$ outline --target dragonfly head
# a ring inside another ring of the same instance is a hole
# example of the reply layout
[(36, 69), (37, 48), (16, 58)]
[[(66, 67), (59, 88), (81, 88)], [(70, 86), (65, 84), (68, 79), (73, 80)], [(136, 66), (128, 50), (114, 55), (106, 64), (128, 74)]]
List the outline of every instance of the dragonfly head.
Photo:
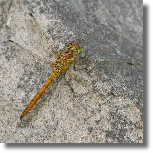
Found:
[(79, 54), (81, 52), (81, 48), (79, 43), (75, 41), (76, 42), (69, 42), (67, 45), (67, 49), (69, 49), (73, 51), (74, 51), (75, 54)]

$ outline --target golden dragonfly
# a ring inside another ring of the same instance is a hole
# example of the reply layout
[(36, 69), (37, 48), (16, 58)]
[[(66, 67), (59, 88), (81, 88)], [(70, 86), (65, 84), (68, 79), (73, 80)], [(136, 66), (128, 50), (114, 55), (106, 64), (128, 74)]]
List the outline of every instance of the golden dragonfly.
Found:
[[(46, 89), (50, 84), (59, 74), (64, 73), (65, 73), (71, 63), (74, 63), (75, 59), (81, 58), (77, 56), (75, 56), (81, 52), (81, 48), (80, 44), (76, 41), (67, 43), (66, 49), (63, 51), (59, 53), (56, 48), (53, 42), (49, 40), (51, 48), (55, 54), (56, 51), (56, 58), (55, 62), (49, 61), (47, 61), (39, 56), (34, 54), (33, 53), (32, 51), (24, 47), (18, 43), (12, 40), (8, 40), (12, 43), (13, 43), (18, 46), (25, 51), (29, 53), (33, 56), (45, 62), (51, 63), (51, 65), (52, 69), (53, 69), (51, 74), (48, 79), (45, 83), (32, 99), (26, 107), (22, 113), (20, 117), (21, 120), (31, 109), (32, 109), (39, 99)], [(41, 34), (42, 36), (47, 42), (48, 44), (48, 39), (47, 37), (40, 27), (40, 26), (35, 18), (32, 14), (29, 14), (32, 19), (32, 20), (37, 27), (37, 28)], [(126, 64), (131, 65), (133, 65), (134, 64), (128, 63)], [(68, 85), (69, 85), (67, 81), (65, 80)], [(115, 96), (113, 93), (111, 94)], [(71, 87), (70, 88), (73, 90)]]
[[(66, 47), (66, 50), (62, 51), (61, 53), (57, 53), (56, 57), (56, 61), (51, 63), (53, 70), (51, 74), (48, 79), (42, 87), (32, 99), (22, 113), (20, 117), (21, 120), (34, 106), (36, 104), (40, 97), (44, 92), (51, 82), (61, 73), (65, 72), (71, 63), (74, 62), (74, 59), (79, 57), (75, 56), (81, 52), (81, 48), (79, 43), (76, 41), (74, 42), (69, 42)], [(23, 48), (21, 45), (11, 40), (8, 40), (11, 42), (22, 48)], [(32, 14), (29, 14), (33, 19), (36, 25), (37, 24), (39, 26), (37, 22)], [(32, 52), (24, 48), (25, 51), (26, 50), (32, 54)], [(44, 33), (40, 32), (44, 35)], [(39, 29), (41, 30), (40, 27)]]

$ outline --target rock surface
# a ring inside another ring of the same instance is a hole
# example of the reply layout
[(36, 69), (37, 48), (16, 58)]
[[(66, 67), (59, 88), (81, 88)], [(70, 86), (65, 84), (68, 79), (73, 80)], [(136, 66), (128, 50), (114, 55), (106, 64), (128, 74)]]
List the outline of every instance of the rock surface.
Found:
[[(143, 4), (142, 0), (123, 0), (117, 1), (111, 0), (107, 1), (73, 0), (66, 1), (62, 0), (55, 0), (33, 1), (29, 0), (13, 1), (4, 1), (0, 2), (0, 10), (1, 14), (0, 21), (0, 101), (0, 142), (13, 143), (111, 143), (143, 143), (143, 67)], [(85, 59), (76, 61), (76, 68), (79, 71), (74, 71), (72, 65), (68, 70), (65, 77), (74, 90), (74, 94), (61, 76), (57, 77), (47, 89), (35, 106), (27, 116), (20, 121), (19, 117), (25, 107), (41, 87), (48, 78), (52, 71), (49, 65), (46, 64), (22, 49), (8, 41), (10, 39), (18, 43), (25, 48), (32, 50), (33, 53), (50, 60), (50, 56), (51, 48), (45, 47), (43, 39), (39, 33), (37, 28), (33, 23), (29, 13), (33, 14), (43, 31), (55, 44), (59, 51), (62, 51), (67, 42), (77, 40), (81, 45), (82, 49), (81, 56), (85, 56)], [(126, 64), (127, 61), (135, 65)], [(100, 62), (102, 61), (115, 61), (113, 62)]]

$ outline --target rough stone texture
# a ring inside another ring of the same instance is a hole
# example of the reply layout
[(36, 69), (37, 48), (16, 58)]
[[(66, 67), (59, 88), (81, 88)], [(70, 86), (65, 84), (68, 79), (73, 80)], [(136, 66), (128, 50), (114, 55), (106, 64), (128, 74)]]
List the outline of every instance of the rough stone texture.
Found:
[[(76, 0), (41, 0), (19, 0), (17, 1), (13, 0), (11, 1), (1, 1), (0, 4), (0, 96), (0, 142), (15, 143), (111, 143), (109, 142), (117, 143), (121, 142), (126, 143), (143, 143), (143, 114), (142, 110), (143, 106), (143, 43), (143, 4), (142, 0), (110, 0), (104, 1)], [(65, 76), (74, 91), (74, 95), (71, 91), (69, 87), (61, 76), (57, 77), (48, 88), (35, 106), (27, 116), (21, 122), (19, 117), (25, 107), (45, 82), (49, 76), (52, 70), (50, 66), (39, 60), (17, 46), (8, 42), (9, 39), (13, 40), (42, 57), (50, 57), (43, 49), (47, 50), (44, 45), (44, 42), (40, 34), (36, 34), (37, 29), (32, 22), (29, 13), (33, 14), (43, 30), (49, 38), (53, 41), (60, 51), (61, 51), (67, 42), (76, 40), (81, 44), (82, 50), (81, 56), (87, 57), (76, 62), (76, 68), (79, 71), (74, 71), (71, 65)], [(128, 65), (122, 62), (129, 62), (135, 65)], [(116, 61), (103, 63), (99, 61)]]

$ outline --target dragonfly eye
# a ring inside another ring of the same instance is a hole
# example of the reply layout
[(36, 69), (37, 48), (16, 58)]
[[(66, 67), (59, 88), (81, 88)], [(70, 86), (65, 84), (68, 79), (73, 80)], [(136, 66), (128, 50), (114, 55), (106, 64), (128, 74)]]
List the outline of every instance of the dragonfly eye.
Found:
[(78, 42), (74, 42), (75, 50), (76, 54), (79, 54), (81, 52), (81, 48), (79, 43)]

